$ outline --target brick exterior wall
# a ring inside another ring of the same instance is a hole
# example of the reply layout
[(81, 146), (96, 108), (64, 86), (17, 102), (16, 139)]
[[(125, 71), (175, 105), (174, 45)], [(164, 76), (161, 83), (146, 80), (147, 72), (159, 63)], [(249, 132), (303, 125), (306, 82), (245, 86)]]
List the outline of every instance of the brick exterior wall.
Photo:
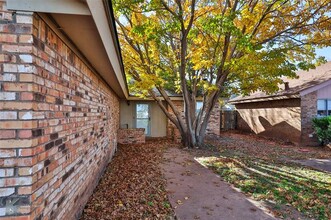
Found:
[(208, 123), (207, 130), (207, 134), (213, 134), (218, 135), (220, 134), (221, 112), (221, 106), (217, 103), (211, 113), (211, 115)]
[[(171, 139), (176, 143), (180, 143), (181, 142), (181, 138), (179, 130), (176, 127), (168, 118), (167, 127), (167, 137)], [(174, 105), (175, 105), (177, 110), (181, 112), (181, 116), (184, 121), (184, 108), (183, 101), (173, 101)], [(172, 113), (172, 111), (170, 107), (168, 105), (168, 111)]]
[[(219, 135), (220, 133), (220, 105), (217, 103), (211, 113), (210, 119), (206, 130), (206, 134), (210, 135), (213, 134)], [(174, 142), (179, 143), (181, 142), (181, 136), (179, 131), (175, 126), (170, 120), (168, 120), (167, 127), (167, 136), (173, 140)], [(184, 121), (184, 102), (182, 101), (177, 100), (172, 102), (175, 104), (177, 110), (181, 112), (181, 115)], [(171, 109), (168, 105), (168, 109), (171, 113), (172, 111)]]
[(117, 97), (111, 90), (69, 47), (35, 14), (23, 12), (8, 12), (4, 2), (0, 0), (0, 71), (0, 219), (10, 219), (2, 216), (22, 216), (18, 219), (74, 219), (79, 214), (93, 190), (100, 176), (115, 150), (116, 146), (116, 132), (119, 127), (119, 101)]
[(235, 105), (237, 110), (237, 129), (250, 132), (264, 136), (291, 142), (298, 144), (300, 143), (301, 129), (301, 125), (300, 118), (301, 114), (300, 103), (300, 98), (290, 99), (256, 102), (237, 104)]
[(143, 128), (134, 128), (132, 129), (119, 129), (118, 131), (118, 135), (117, 137), (118, 143), (123, 144), (138, 144), (145, 143), (145, 129)]
[(310, 93), (301, 97), (301, 107), (302, 111), (301, 118), (301, 125), (302, 129), (301, 134), (301, 141), (302, 145), (318, 146), (319, 144), (316, 135), (314, 135), (314, 131), (313, 127), (312, 120), (317, 114), (317, 91)]

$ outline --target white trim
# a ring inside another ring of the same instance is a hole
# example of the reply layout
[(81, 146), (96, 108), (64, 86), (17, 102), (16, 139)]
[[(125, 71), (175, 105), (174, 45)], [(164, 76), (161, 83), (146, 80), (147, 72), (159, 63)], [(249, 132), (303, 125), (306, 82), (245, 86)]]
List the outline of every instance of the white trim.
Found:
[(300, 96), (303, 96), (318, 90), (329, 85), (331, 85), (331, 79), (329, 80), (328, 80), (318, 85), (311, 87), (300, 92)]
[(248, 99), (228, 101), (228, 103), (234, 105), (244, 103), (258, 102), (265, 101), (269, 101), (280, 100), (296, 98), (300, 98), (299, 94), (295, 94), (293, 95), (288, 95), (278, 96), (266, 97), (258, 98)]
[(80, 0), (7, 0), (7, 7), (9, 10), (26, 11), (34, 12), (53, 13), (67, 14), (84, 15), (91, 15), (91, 13), (88, 8), (85, 2)]
[[(130, 96), (126, 99), (129, 101), (156, 101), (151, 97), (142, 98), (140, 97), (134, 96)], [(182, 96), (169, 96), (169, 98), (173, 101), (182, 101), (184, 100)], [(198, 97), (197, 96), (196, 101), (203, 101), (203, 98), (202, 97)], [(164, 98), (162, 97), (157, 97), (157, 99), (164, 101)]]
[(137, 113), (137, 105), (147, 105), (148, 107), (148, 118), (138, 118), (141, 119), (148, 119), (148, 126), (147, 130), (148, 129), (145, 134), (147, 137), (151, 137), (152, 128), (151, 123), (151, 104), (150, 102), (146, 102), (140, 101), (141, 102), (136, 102), (134, 106), (134, 120), (133, 124), (136, 129), (137, 127), (137, 118), (138, 120)]
[[(147, 97), (143, 98), (135, 96), (130, 96), (126, 99), (129, 101), (156, 101), (151, 97)], [(183, 100), (183, 97), (170, 97), (171, 100)], [(162, 97), (158, 97), (158, 99), (163, 101), (165, 99)]]
[(105, 48), (106, 52), (114, 70), (116, 76), (124, 94), (127, 99), (128, 97), (128, 93), (126, 87), (126, 82), (123, 76), (123, 74), (121, 68), (119, 57), (117, 56), (117, 52), (115, 47), (116, 41), (114, 40), (109, 26), (105, 8), (103, 2), (100, 0), (87, 0), (87, 3), (90, 10), (95, 23)]

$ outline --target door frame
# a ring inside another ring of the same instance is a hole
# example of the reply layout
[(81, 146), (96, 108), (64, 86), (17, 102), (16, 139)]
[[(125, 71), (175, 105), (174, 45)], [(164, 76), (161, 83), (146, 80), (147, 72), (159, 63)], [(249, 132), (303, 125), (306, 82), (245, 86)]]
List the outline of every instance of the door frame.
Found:
[[(148, 107), (148, 125), (147, 133), (144, 134), (147, 136), (151, 136), (151, 104), (146, 102), (136, 102), (134, 106), (134, 123), (133, 123), (136, 129), (137, 127), (137, 105), (147, 105)], [(143, 118), (143, 119), (147, 119), (147, 118)]]

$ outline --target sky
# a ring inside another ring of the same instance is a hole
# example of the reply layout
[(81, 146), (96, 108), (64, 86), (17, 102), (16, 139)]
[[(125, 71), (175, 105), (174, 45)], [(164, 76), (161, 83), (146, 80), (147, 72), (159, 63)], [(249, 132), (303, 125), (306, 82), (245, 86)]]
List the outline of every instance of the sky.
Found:
[(331, 47), (327, 47), (327, 48), (320, 49), (316, 49), (316, 52), (318, 56), (323, 56), (329, 61), (331, 61)]

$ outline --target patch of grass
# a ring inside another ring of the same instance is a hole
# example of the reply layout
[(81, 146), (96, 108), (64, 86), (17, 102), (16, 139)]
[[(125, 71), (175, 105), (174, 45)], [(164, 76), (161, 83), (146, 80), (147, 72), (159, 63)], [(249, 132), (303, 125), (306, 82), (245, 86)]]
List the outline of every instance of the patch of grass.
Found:
[(171, 208), (171, 206), (169, 202), (163, 202), (163, 206), (166, 208)]
[[(331, 219), (331, 176), (330, 174), (300, 166), (293, 163), (272, 160), (262, 159), (253, 155), (241, 155), (235, 152), (232, 155), (229, 150), (216, 157), (209, 157), (199, 158), (200, 162), (214, 170), (217, 173), (225, 180), (249, 195), (258, 200), (270, 200), (276, 202), (276, 207), (282, 205), (289, 205), (294, 207), (299, 211), (310, 217), (323, 220)], [(287, 213), (283, 213), (283, 218)]]

